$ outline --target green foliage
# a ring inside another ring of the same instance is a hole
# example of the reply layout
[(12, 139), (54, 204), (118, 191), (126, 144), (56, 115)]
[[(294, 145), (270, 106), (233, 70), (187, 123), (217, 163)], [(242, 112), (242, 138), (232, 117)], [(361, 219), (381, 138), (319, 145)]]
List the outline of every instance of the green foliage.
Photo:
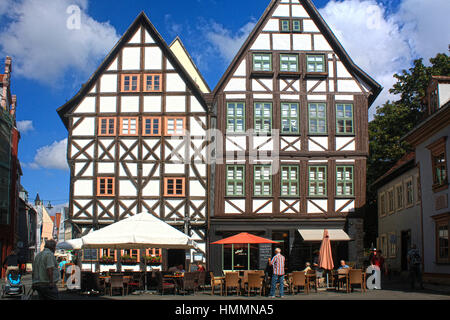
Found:
[(422, 99), (424, 97), (432, 75), (450, 76), (450, 57), (445, 54), (437, 54), (436, 58), (430, 58), (430, 66), (425, 66), (422, 59), (414, 60), (413, 67), (408, 70), (403, 70), (401, 74), (393, 75), (398, 80), (388, 92), (398, 95), (398, 101), (388, 101), (382, 106), (378, 108), (373, 120), (369, 124), (369, 142), (370, 152), (367, 164), (367, 203), (365, 220), (366, 246), (375, 243), (377, 226), (376, 190), (371, 185), (392, 167), (404, 154), (412, 149), (406, 142), (400, 140), (420, 122), (426, 115)]
[(408, 70), (403, 70), (401, 74), (393, 75), (398, 80), (388, 92), (398, 95), (399, 100), (392, 102), (388, 101), (382, 106), (378, 108), (373, 120), (369, 124), (369, 137), (370, 153), (368, 161), (367, 183), (368, 185), (368, 200), (373, 200), (375, 195), (376, 190), (372, 190), (371, 184), (391, 167), (408, 151), (412, 150), (401, 138), (419, 124), (425, 115), (422, 101), (432, 75), (441, 75), (450, 76), (450, 57), (445, 54), (439, 54), (434, 58), (430, 58), (430, 66), (425, 66), (422, 59), (418, 59), (414, 61), (413, 67)]

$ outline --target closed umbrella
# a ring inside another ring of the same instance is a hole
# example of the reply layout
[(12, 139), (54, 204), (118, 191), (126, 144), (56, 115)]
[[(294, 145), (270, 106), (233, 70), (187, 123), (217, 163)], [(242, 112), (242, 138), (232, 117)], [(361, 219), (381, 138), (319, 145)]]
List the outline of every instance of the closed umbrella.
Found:
[[(331, 243), (328, 231), (329, 230), (325, 229), (324, 232), (319, 254), (319, 267), (325, 270), (331, 270), (335, 267), (334, 266), (331, 247)], [(328, 286), (328, 272), (327, 274), (327, 288)]]

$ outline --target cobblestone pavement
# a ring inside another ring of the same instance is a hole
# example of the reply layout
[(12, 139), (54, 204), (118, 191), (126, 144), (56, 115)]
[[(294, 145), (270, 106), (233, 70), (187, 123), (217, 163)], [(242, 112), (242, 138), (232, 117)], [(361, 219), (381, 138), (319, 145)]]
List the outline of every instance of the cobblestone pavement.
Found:
[[(417, 289), (413, 291), (408, 288), (408, 284), (403, 281), (398, 280), (385, 281), (382, 285), (382, 290), (369, 290), (365, 293), (361, 293), (357, 287), (353, 293), (337, 292), (333, 289), (326, 291), (315, 292), (314, 290), (308, 294), (301, 292), (295, 295), (287, 294), (283, 300), (450, 300), (450, 288), (437, 286), (426, 286), (424, 290)], [(126, 296), (116, 295), (112, 296), (106, 295), (94, 295), (82, 294), (78, 292), (71, 292), (59, 287), (61, 300), (160, 300), (237, 300), (269, 300), (269, 297), (251, 296), (224, 296), (216, 295), (212, 296), (210, 291), (208, 290), (194, 294), (178, 295), (167, 294), (163, 296), (155, 292), (150, 292), (138, 294), (131, 294)], [(25, 275), (23, 279), (27, 292), (31, 286), (31, 275)], [(2, 284), (5, 282), (2, 278)], [(1, 300), (6, 300), (9, 298), (5, 298)]]

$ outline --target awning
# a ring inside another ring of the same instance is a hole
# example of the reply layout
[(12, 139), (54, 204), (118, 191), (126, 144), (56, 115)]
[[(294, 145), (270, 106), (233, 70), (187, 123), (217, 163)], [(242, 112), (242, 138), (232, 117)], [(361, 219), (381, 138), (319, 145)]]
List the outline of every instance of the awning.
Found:
[[(298, 229), (298, 231), (304, 240), (305, 241), (322, 241), (324, 232), (325, 229)], [(344, 230), (340, 229), (327, 229), (329, 233), (330, 240), (333, 241), (348, 241), (352, 240)]]

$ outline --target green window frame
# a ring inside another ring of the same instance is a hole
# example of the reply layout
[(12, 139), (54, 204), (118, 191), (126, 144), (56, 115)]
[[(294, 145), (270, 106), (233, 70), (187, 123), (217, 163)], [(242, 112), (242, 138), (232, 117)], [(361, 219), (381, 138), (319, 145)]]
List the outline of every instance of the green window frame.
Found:
[(227, 105), (227, 132), (232, 133), (245, 133), (245, 102), (228, 102)]
[(321, 197), (327, 195), (327, 166), (309, 166), (308, 183), (309, 197)]
[(290, 21), (288, 20), (281, 20), (281, 31), (284, 32), (289, 32), (290, 30)]
[(353, 173), (354, 171), (354, 167), (352, 166), (336, 166), (336, 196), (354, 196), (354, 177)]
[(245, 165), (227, 165), (226, 168), (227, 173), (226, 184), (226, 196), (245, 196)]
[(253, 178), (254, 182), (254, 196), (272, 196), (272, 169), (271, 165), (254, 165), (254, 176)]
[(281, 102), (281, 134), (299, 134), (299, 114), (300, 112), (298, 103), (293, 103)]
[(354, 134), (354, 119), (353, 104), (348, 104), (338, 103), (340, 104), (336, 104), (336, 134), (343, 135), (349, 135)]
[(321, 54), (319, 55), (308, 55), (306, 56), (307, 68), (307, 72), (314, 72), (321, 73), (326, 72), (325, 63), (325, 55)]
[(255, 102), (254, 105), (254, 128), (255, 132), (264, 133), (271, 133), (272, 129), (272, 103), (264, 102)]
[(280, 71), (285, 72), (298, 72), (299, 68), (298, 67), (298, 55), (294, 54), (280, 54)]
[(296, 165), (291, 165), (287, 166), (281, 166), (281, 196), (285, 196), (289, 197), (298, 196), (299, 194), (299, 167)]
[(256, 53), (254, 54), (253, 55), (253, 70), (256, 71), (272, 71), (272, 54), (268, 53), (267, 54), (261, 53)]
[(308, 119), (309, 127), (309, 134), (327, 134), (327, 107), (325, 103), (309, 103), (308, 106), (309, 121)]
[(300, 20), (293, 20), (292, 23), (292, 31), (296, 32), (300, 32), (301, 30), (301, 24)]

